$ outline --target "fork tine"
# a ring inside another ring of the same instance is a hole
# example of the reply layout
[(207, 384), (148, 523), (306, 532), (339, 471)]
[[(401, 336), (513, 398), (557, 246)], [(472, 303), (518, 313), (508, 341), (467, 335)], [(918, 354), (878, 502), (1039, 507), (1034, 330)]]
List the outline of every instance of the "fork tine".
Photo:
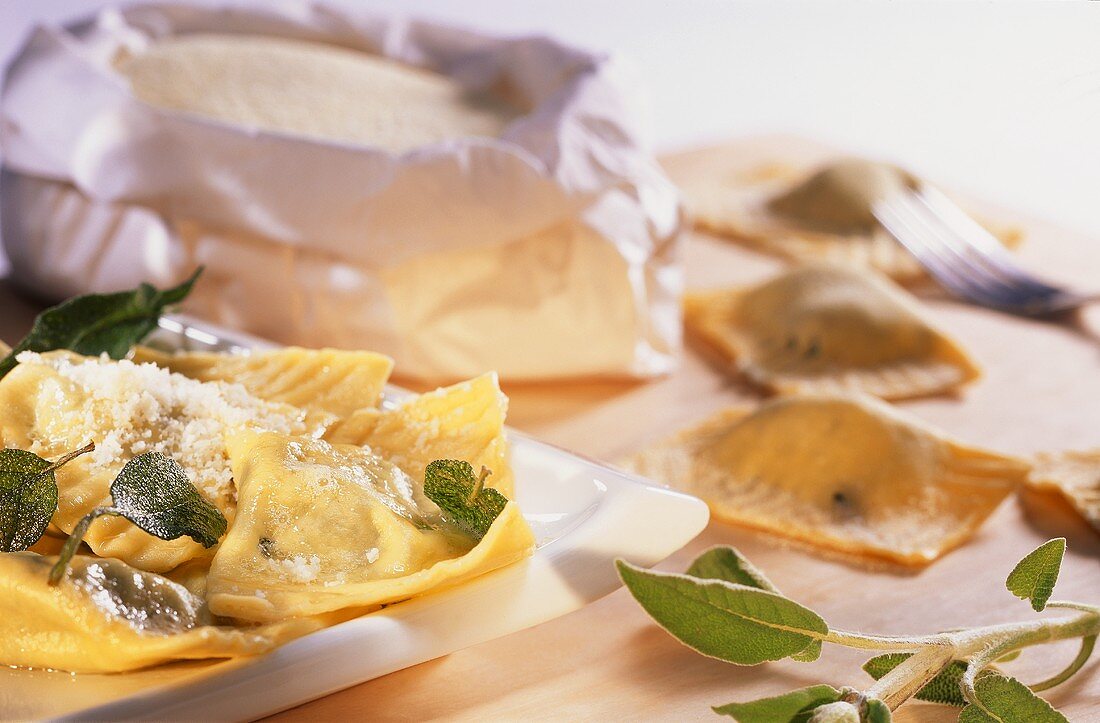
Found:
[(1021, 294), (1031, 293), (1018, 279), (1007, 279), (990, 266), (986, 257), (977, 249), (968, 243), (967, 238), (959, 235), (915, 193), (907, 193), (904, 197), (905, 206), (918, 221), (925, 232), (920, 237), (927, 242), (935, 241), (938, 248), (942, 247), (943, 256), (966, 277), (970, 283), (988, 295), (989, 303), (1008, 304), (1017, 303)]
[(1091, 297), (1053, 286), (1023, 271), (995, 237), (975, 222), (942, 194), (927, 185), (918, 190), (901, 192), (875, 202), (871, 208), (877, 220), (893, 237), (913, 254), (934, 279), (954, 294), (979, 304), (1026, 316), (1042, 316), (1069, 310), (1090, 302)]
[(972, 218), (941, 192), (930, 186), (922, 184), (917, 194), (918, 199), (953, 233), (974, 252), (973, 256), (980, 258), (991, 272), (1010, 282), (1028, 286), (1037, 294), (1053, 294), (1062, 293), (1061, 289), (1057, 288), (1026, 272), (1019, 267), (1015, 260), (996, 237)]
[(937, 229), (927, 211), (914, 204), (909, 193), (901, 193), (875, 203), (873, 210), (877, 219), (895, 238), (915, 256), (934, 278), (954, 294), (981, 304), (998, 306), (1008, 302), (1008, 298), (1003, 289), (999, 289), (988, 280), (985, 273), (976, 279), (974, 273), (967, 273), (964, 267), (970, 264), (943, 242), (943, 231)]

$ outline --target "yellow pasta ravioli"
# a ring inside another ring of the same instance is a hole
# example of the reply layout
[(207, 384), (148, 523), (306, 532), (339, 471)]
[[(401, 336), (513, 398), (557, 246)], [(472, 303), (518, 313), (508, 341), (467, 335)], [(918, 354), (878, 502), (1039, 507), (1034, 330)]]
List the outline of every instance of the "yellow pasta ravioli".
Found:
[[(60, 502), (51, 522), (67, 534), (92, 509), (110, 503), (109, 486), (128, 459), (150, 450), (160, 451), (178, 462), (201, 493), (232, 522), (236, 495), (223, 440), (226, 430), (248, 425), (287, 433), (320, 434), (323, 429), (307, 421), (305, 412), (289, 405), (257, 399), (239, 385), (192, 380), (152, 365), (85, 357), (66, 352), (20, 354), (20, 364), (0, 380), (0, 445), (26, 450), (51, 460), (93, 441), (97, 450), (64, 466), (56, 474)], [(84, 538), (97, 555), (116, 557), (144, 570), (163, 572), (209, 552), (187, 537), (164, 541), (146, 533), (121, 517), (98, 518)]]
[(1024, 478), (1029, 466), (1022, 461), (967, 446), (869, 396), (848, 394), (778, 398), (755, 409), (730, 409), (635, 456), (629, 463), (636, 472), (704, 498), (718, 518), (771, 531), (844, 553), (871, 556), (907, 565), (926, 564), (965, 540)]
[(0, 555), (0, 659), (6, 665), (56, 669), (74, 672), (120, 672), (180, 659), (226, 658), (261, 654), (288, 640), (320, 628), (321, 621), (295, 620), (267, 626), (236, 628), (215, 625), (202, 599), (164, 577), (137, 570), (118, 560), (77, 556), (72, 560), (68, 574), (54, 587), (47, 583), (48, 574), (57, 557), (27, 552)]
[(978, 368), (959, 344), (929, 324), (912, 297), (885, 278), (841, 266), (816, 264), (794, 269), (754, 287), (689, 294), (685, 300), (685, 321), (688, 328), (755, 383), (782, 392), (860, 390), (889, 400), (946, 392), (980, 376)]
[(329, 431), (325, 437), (330, 442), (369, 445), (372, 450), (392, 461), (413, 479), (422, 481), (425, 467), (435, 459), (457, 459), (470, 462), (476, 471), (483, 466), (493, 472), (486, 483), (510, 497), (513, 492), (513, 479), (508, 460), (508, 447), (504, 432), (507, 399), (500, 389), (496, 374), (489, 373), (471, 380), (412, 397), (388, 410), (369, 409), (358, 412)]
[(210, 609), (220, 615), (254, 621), (269, 621), (351, 608), (367, 608), (407, 598), (444, 585), (451, 585), (526, 557), (534, 546), (533, 536), (514, 503), (508, 504), (479, 544), (441, 523), (438, 508), (423, 496), (422, 480), (415, 480), (368, 448), (276, 434), (246, 431), (229, 436), (228, 447), (240, 495), (239, 515), (214, 558), (207, 584)]
[[(769, 253), (797, 260), (822, 260), (875, 269), (897, 280), (909, 283), (926, 277), (922, 267), (870, 214), (868, 198), (905, 188), (913, 180), (898, 168), (861, 159), (841, 158), (811, 169), (776, 163), (764, 164), (746, 173), (730, 173), (727, 167), (740, 165), (718, 150), (691, 164), (691, 176), (681, 184), (688, 210), (701, 228)], [(1018, 244), (1022, 236), (1016, 229), (992, 229), (1002, 242), (1011, 247)]]
[(308, 349), (293, 347), (244, 355), (198, 352), (165, 353), (146, 347), (137, 347), (134, 352), (134, 362), (151, 362), (185, 376), (202, 381), (220, 381), (240, 384), (253, 395), (261, 399), (288, 404), (311, 411), (328, 413), (344, 418), (359, 409), (376, 406), (394, 364), (390, 358), (373, 352), (330, 349)]
[(1066, 452), (1050, 454), (1041, 454), (1036, 457), (1034, 468), (1028, 480), (1029, 487), (1045, 491), (1055, 491), (1063, 495), (1092, 527), (1100, 531), (1100, 451), (1095, 450), (1082, 452)]

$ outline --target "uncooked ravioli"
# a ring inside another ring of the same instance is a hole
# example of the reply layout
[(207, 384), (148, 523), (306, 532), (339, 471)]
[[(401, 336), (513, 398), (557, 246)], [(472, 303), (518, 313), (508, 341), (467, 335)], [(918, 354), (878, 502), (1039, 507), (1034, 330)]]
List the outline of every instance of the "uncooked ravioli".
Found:
[[(841, 159), (810, 169), (775, 163), (765, 164), (747, 173), (731, 173), (728, 168), (739, 164), (718, 149), (689, 165), (690, 173), (679, 179), (675, 168), (669, 169), (674, 181), (680, 185), (687, 206), (698, 227), (762, 251), (801, 261), (831, 261), (879, 271), (901, 282), (913, 282), (927, 277), (917, 261), (859, 204), (867, 195), (904, 188), (910, 181), (907, 174), (890, 166), (860, 159)], [(1016, 229), (991, 229), (1008, 247), (1016, 246), (1022, 237)]]
[(729, 409), (634, 456), (628, 464), (638, 473), (705, 499), (717, 518), (774, 532), (832, 550), (910, 565), (927, 564), (964, 541), (1025, 478), (1029, 465), (1019, 460), (967, 446), (867, 395), (841, 394), (778, 398), (755, 409)]
[(756, 286), (690, 294), (685, 299), (685, 321), (689, 331), (720, 353), (724, 360), (758, 384), (781, 392), (862, 391), (890, 400), (947, 392), (979, 376), (978, 368), (961, 346), (926, 320), (914, 298), (881, 275), (834, 265), (812, 264), (789, 271)]
[(227, 617), (264, 622), (349, 609), (366, 609), (402, 600), (445, 585), (451, 585), (528, 556), (535, 540), (514, 502), (507, 505), (479, 543), (443, 523), (438, 508), (423, 496), (422, 484), (367, 447), (336, 444), (308, 438), (244, 431), (226, 439), (240, 498), (238, 515), (214, 558), (207, 581), (207, 597), (211, 611)]
[(1035, 460), (1035, 466), (1028, 480), (1029, 487), (1045, 491), (1056, 491), (1063, 495), (1092, 527), (1100, 531), (1100, 449), (1082, 452), (1067, 452), (1038, 455)]

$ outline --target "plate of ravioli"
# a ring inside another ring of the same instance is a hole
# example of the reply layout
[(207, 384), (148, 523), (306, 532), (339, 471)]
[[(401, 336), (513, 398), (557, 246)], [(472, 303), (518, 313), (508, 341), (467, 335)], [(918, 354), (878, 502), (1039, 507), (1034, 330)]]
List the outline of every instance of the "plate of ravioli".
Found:
[(374, 352), (280, 347), (161, 312), (190, 288), (80, 296), (43, 313), (28, 336), (0, 362), (0, 490), (6, 498), (0, 581), (0, 689), (5, 715), (13, 718), (108, 719), (254, 718), (566, 614), (618, 587), (612, 561), (619, 556), (654, 565), (703, 529), (709, 513), (702, 502), (579, 457), (505, 428), (507, 401), (493, 372), (418, 395), (387, 385), (393, 362)]

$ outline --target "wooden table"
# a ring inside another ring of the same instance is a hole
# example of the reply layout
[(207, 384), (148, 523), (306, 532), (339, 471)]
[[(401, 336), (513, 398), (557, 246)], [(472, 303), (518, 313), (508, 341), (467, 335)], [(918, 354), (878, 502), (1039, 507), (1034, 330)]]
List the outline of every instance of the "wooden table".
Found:
[[(298, 720), (696, 719), (711, 718), (709, 706), (773, 694), (819, 682), (864, 687), (870, 680), (858, 667), (867, 656), (828, 645), (817, 663), (782, 662), (750, 668), (736, 667), (695, 654), (655, 626), (622, 589), (582, 610), (531, 629), (380, 678), (283, 713), (275, 719)], [(969, 543), (922, 571), (868, 570), (816, 556), (772, 536), (713, 522), (701, 536), (660, 566), (680, 571), (703, 549), (720, 543), (738, 546), (789, 595), (819, 612), (831, 625), (884, 633), (923, 633), (959, 626), (1028, 619), (1034, 612), (1004, 589), (1003, 580), (1017, 559), (1046, 539), (1065, 535), (1070, 547), (1057, 590), (1058, 598), (1100, 602), (1100, 537), (1057, 498), (1031, 495), (1006, 501)], [(970, 347), (985, 367), (987, 376), (961, 396), (905, 403), (903, 408), (970, 442), (1021, 455), (1043, 450), (1100, 447), (1100, 316), (1085, 313), (1079, 323), (1059, 325), (1021, 320), (937, 298), (928, 299), (935, 316)], [(511, 424), (539, 437), (592, 456), (613, 460), (729, 404), (759, 398), (754, 390), (719, 373), (690, 349), (678, 373), (656, 382), (509, 386)], [(1041, 222), (1027, 221), (1023, 261), (1058, 278), (1100, 288), (1100, 243)], [(779, 263), (716, 239), (693, 234), (685, 247), (689, 287), (755, 281), (780, 267)], [(1100, 659), (1098, 655), (1072, 681), (1044, 694), (1073, 721), (1100, 721)], [(1060, 669), (1076, 652), (1071, 642), (1029, 652), (1005, 668), (1029, 681)], [(24, 332), (38, 306), (17, 296), (8, 283), (0, 281), (0, 337), (12, 342)], [(954, 721), (955, 709), (910, 702), (895, 717), (900, 721)]]

